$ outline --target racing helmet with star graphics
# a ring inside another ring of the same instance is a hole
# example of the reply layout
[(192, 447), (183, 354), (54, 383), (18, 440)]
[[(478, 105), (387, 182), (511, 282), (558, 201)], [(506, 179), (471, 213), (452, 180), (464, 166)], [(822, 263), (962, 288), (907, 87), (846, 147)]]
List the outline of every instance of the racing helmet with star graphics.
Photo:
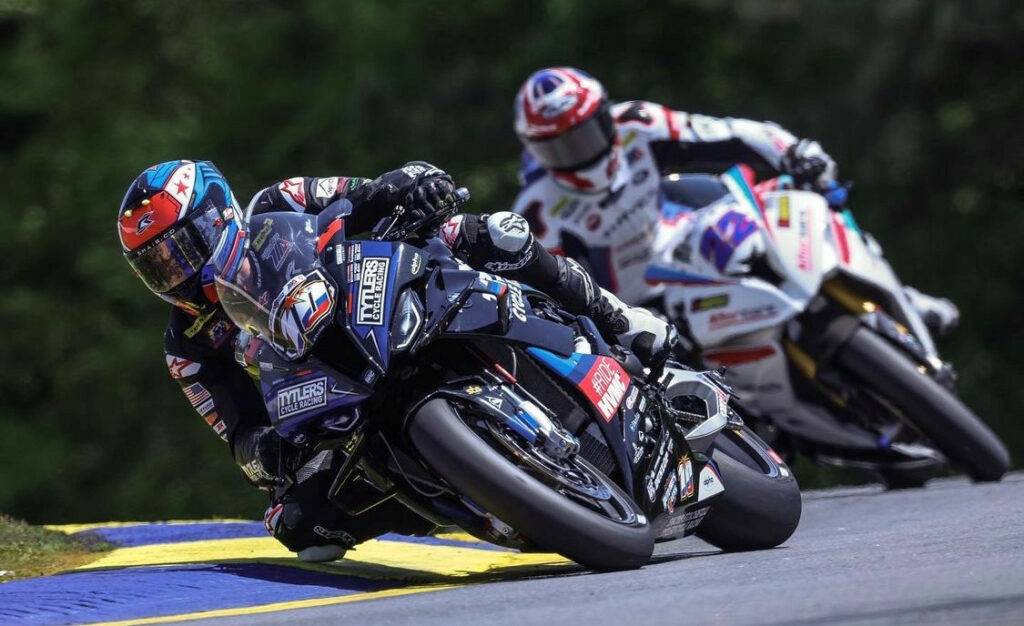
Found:
[(143, 171), (130, 185), (119, 208), (118, 229), (123, 255), (147, 287), (161, 298), (193, 314), (203, 313), (211, 309), (218, 300), (214, 284), (211, 257), (222, 237), (238, 237), (240, 228), (241, 211), (227, 182), (217, 167), (208, 161), (175, 160), (157, 164)]
[(527, 152), (562, 185), (584, 192), (599, 192), (611, 187), (619, 166), (618, 138), (606, 91), (600, 82), (582, 70), (566, 67), (554, 67), (536, 71), (522, 85), (515, 99), (515, 131)]

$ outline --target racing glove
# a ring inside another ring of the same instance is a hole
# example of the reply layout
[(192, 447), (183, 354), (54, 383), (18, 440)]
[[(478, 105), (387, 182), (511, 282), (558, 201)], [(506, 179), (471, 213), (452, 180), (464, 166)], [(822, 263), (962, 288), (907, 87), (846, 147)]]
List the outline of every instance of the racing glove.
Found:
[(408, 221), (412, 222), (430, 218), (423, 226), (436, 226), (443, 222), (456, 207), (454, 191), (456, 187), (451, 176), (442, 170), (428, 163), (420, 161), (413, 161), (400, 168), (383, 174), (371, 183), (374, 187), (367, 200), (376, 203), (382, 212), (389, 213), (398, 205), (402, 205), (406, 211)]
[(274, 429), (267, 427), (258, 427), (239, 432), (234, 439), (234, 455), (237, 463), (250, 483), (261, 489), (269, 489), (285, 483), (283, 473), (297, 449), (283, 441)]
[(806, 139), (802, 139), (788, 148), (781, 161), (781, 173), (789, 174), (798, 185), (810, 185), (819, 190), (825, 190), (830, 183), (835, 181), (837, 174), (837, 166), (833, 159), (823, 150), (818, 142)]

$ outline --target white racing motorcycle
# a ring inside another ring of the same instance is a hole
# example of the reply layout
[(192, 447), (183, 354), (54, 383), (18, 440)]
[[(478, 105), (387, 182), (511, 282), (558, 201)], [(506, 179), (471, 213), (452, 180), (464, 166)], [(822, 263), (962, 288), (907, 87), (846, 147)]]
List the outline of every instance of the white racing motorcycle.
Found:
[(849, 212), (835, 213), (820, 194), (788, 188), (755, 194), (739, 166), (720, 177), (675, 174), (666, 178), (662, 187), (667, 201), (705, 209), (662, 220), (658, 237), (659, 258), (647, 269), (647, 282), (665, 284), (665, 308), (698, 351), (705, 367), (725, 367), (726, 381), (735, 388), (748, 413), (758, 419), (762, 436), (780, 451), (803, 453), (819, 461), (865, 471), (892, 487), (918, 487), (953, 463), (978, 481), (1000, 480), (1009, 467), (1009, 454), (1000, 440), (954, 393), (954, 370), (940, 359), (929, 331), (873, 237), (860, 231)]

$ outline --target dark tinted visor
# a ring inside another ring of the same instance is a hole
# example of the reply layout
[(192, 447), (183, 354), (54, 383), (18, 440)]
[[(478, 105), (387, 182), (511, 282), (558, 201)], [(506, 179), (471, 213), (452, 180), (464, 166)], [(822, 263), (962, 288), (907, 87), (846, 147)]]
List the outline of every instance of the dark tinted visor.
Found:
[(192, 220), (171, 229), (150, 243), (126, 255), (129, 263), (149, 289), (157, 293), (167, 293), (201, 271), (210, 258), (211, 251), (218, 241), (223, 224), (219, 211), (212, 208)]
[(585, 121), (556, 136), (542, 139), (527, 139), (527, 145), (530, 152), (544, 168), (554, 170), (576, 170), (585, 168), (607, 154), (613, 145), (615, 132), (614, 124), (605, 104), (597, 112)]

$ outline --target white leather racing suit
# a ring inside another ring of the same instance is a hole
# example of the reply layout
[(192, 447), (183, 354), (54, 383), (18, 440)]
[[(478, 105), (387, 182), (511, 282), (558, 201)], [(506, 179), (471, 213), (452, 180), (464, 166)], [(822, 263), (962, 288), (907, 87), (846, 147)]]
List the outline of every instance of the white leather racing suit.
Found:
[[(660, 295), (660, 287), (646, 284), (643, 278), (644, 270), (653, 257), (656, 235), (662, 208), (660, 181), (663, 174), (682, 170), (719, 172), (736, 163), (745, 163), (771, 173), (779, 172), (787, 149), (799, 140), (776, 124), (740, 119), (711, 117), (677, 111), (650, 102), (630, 101), (612, 106), (618, 136), (619, 164), (611, 189), (598, 192), (585, 193), (562, 185), (525, 155), (521, 181), (523, 186), (514, 203), (513, 210), (526, 218), (540, 244), (554, 252), (575, 258), (589, 269), (601, 286), (615, 293), (627, 304), (644, 304)], [(675, 221), (690, 219), (685, 215), (670, 215), (665, 218)]]

